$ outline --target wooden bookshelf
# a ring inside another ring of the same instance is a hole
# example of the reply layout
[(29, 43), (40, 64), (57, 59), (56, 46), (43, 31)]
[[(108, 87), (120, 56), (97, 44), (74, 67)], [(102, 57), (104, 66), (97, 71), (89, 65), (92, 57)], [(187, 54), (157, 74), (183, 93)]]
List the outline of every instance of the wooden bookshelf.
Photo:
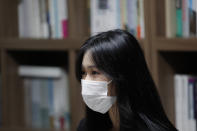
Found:
[[(82, 101), (80, 90), (80, 86), (75, 77), (75, 61), (77, 52), (85, 40), (90, 36), (89, 32), (88, 17), (87, 0), (68, 0), (69, 33), (69, 37), (65, 39), (22, 39), (18, 37), (18, 22), (17, 9), (18, 1), (6, 0), (0, 0), (0, 5), (0, 65), (2, 77), (2, 118), (3, 122), (0, 127), (0, 131), (55, 131), (52, 129), (34, 129), (25, 127), (24, 118), (24, 106), (23, 102), (24, 98), (24, 92), (21, 87), (22, 83), (22, 78), (18, 75), (17, 71), (19, 66), (23, 64), (32, 65), (36, 65), (57, 66), (65, 68), (68, 72), (69, 80), (70, 97), (71, 109), (71, 130), (75, 131), (77, 126), (79, 122), (84, 116), (84, 105)], [(138, 40), (144, 52), (148, 65), (151, 70), (152, 66), (152, 61), (151, 54), (152, 46), (150, 43), (152, 39), (151, 34), (151, 15), (150, 11), (151, 7), (151, 2), (144, 0), (145, 28), (145, 38)]]
[(171, 121), (175, 124), (175, 107), (174, 84), (174, 75), (178, 73), (183, 74), (194, 74), (194, 76), (197, 72), (196, 67), (196, 63), (194, 59), (197, 57), (197, 38), (193, 37), (185, 38), (167, 38), (165, 35), (165, 27), (166, 29), (165, 20), (165, 0), (152, 0), (150, 1), (151, 7), (150, 11), (151, 15), (151, 38), (150, 43), (151, 47), (152, 69), (152, 73), (157, 86), (165, 110), (167, 114)]

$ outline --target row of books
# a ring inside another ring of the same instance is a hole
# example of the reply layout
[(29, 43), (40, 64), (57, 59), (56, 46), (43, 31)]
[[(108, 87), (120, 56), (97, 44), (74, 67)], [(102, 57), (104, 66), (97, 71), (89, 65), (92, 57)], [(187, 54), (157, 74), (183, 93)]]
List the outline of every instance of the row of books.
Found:
[(24, 38), (66, 38), (68, 35), (68, 18), (67, 9), (68, 11), (67, 4), (67, 0), (20, 0), (20, 2), (18, 6), (18, 19), (19, 33), (19, 37)]
[(197, 19), (196, 15), (197, 9), (197, 0), (165, 0), (165, 5), (166, 29), (166, 36), (169, 37), (196, 37), (197, 35)]
[(197, 117), (197, 77), (192, 76), (188, 75), (176, 74), (174, 77), (174, 83), (175, 101), (175, 116), (176, 126), (179, 131), (196, 131), (197, 129), (197, 125), (196, 121)]
[(69, 131), (70, 127), (70, 113), (69, 96), (68, 81), (68, 77), (65, 70), (62, 69), (57, 67), (51, 67), (31, 66), (20, 66), (18, 71), (20, 76), (23, 78), (24, 97), (25, 117), (25, 123), (26, 127), (37, 128), (63, 129)]
[(90, 10), (90, 25), (91, 33), (92, 35), (105, 31), (112, 29), (117, 29), (117, 28), (121, 29), (125, 29), (132, 33), (132, 34), (138, 38), (144, 38), (145, 36), (144, 17), (144, 0), (89, 0)]

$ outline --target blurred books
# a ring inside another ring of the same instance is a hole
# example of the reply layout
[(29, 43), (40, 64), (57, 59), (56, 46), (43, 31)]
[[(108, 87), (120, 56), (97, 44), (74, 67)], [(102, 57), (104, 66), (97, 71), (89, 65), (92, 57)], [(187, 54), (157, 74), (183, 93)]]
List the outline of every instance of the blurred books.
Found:
[(59, 38), (59, 39), (68, 37), (68, 16), (67, 9), (68, 11), (67, 4), (67, 0), (20, 0), (20, 2), (18, 6), (18, 17), (19, 33), (19, 37), (24, 38), (51, 38), (55, 39)]
[(175, 108), (175, 121), (176, 126), (179, 131), (196, 131), (197, 110), (197, 77), (189, 75), (177, 74), (174, 77), (174, 84)]
[(91, 35), (97, 34), (97, 33), (113, 29), (123, 29), (127, 30), (131, 33), (138, 38), (144, 38), (145, 36), (144, 16), (144, 0), (90, 0), (89, 6), (90, 10), (90, 22), (91, 26), (90, 27), (91, 31)]
[(23, 65), (21, 66), (20, 66), (18, 71), (20, 76), (23, 77), (24, 98), (25, 112), (25, 123), (27, 127), (38, 128), (63, 129), (68, 130), (70, 129), (70, 111), (69, 96), (68, 77), (66, 71), (61, 68), (57, 67), (51, 67), (29, 66)]
[(165, 10), (166, 28), (166, 37), (196, 37), (197, 35), (197, 25), (196, 27), (197, 21), (196, 13), (197, 11), (197, 0), (165, 0)]

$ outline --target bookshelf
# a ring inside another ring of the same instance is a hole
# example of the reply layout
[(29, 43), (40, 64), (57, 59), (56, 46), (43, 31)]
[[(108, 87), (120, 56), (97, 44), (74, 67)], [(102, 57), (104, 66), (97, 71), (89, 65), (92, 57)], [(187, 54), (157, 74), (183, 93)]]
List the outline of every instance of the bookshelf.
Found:
[[(17, 6), (19, 3), (19, 1), (6, 0), (0, 0), (0, 5), (0, 64), (2, 79), (2, 125), (0, 125), (0, 131), (15, 131), (19, 130), (30, 131), (40, 131), (38, 130), (55, 131), (52, 129), (36, 129), (25, 127), (24, 116), (24, 91), (22, 87), (22, 78), (18, 75), (17, 71), (19, 66), (24, 64), (29, 65), (57, 66), (68, 70), (69, 84), (69, 93), (71, 112), (71, 129), (72, 131), (76, 130), (76, 128), (79, 122), (84, 115), (84, 107), (81, 96), (80, 90), (80, 86), (75, 77), (75, 60), (77, 52), (84, 40), (90, 36), (89, 27), (88, 9), (87, 6), (88, 0), (68, 0), (68, 32), (69, 36), (65, 39), (45, 39), (19, 38), (18, 31), (18, 25)], [(143, 39), (139, 39), (140, 44), (144, 52), (149, 68), (151, 68), (152, 59), (151, 58), (151, 47), (150, 43), (151, 37), (150, 28), (151, 21), (150, 6), (150, 2), (144, 0), (144, 4), (145, 34), (146, 37)]]
[(166, 26), (165, 19), (165, 8), (166, 10), (165, 4), (166, 0), (151, 0), (151, 7), (150, 11), (151, 15), (151, 29), (152, 27), (151, 36), (151, 42), (150, 40), (151, 47), (152, 69), (152, 73), (155, 81), (165, 110), (167, 114), (171, 121), (175, 124), (175, 106), (174, 83), (174, 75), (178, 73), (181, 74), (187, 74), (196, 75), (196, 64), (194, 60), (197, 56), (197, 44), (196, 46), (197, 41), (196, 37), (186, 37), (188, 38), (180, 37), (174, 37), (170, 38), (166, 37), (166, 33), (165, 30)]

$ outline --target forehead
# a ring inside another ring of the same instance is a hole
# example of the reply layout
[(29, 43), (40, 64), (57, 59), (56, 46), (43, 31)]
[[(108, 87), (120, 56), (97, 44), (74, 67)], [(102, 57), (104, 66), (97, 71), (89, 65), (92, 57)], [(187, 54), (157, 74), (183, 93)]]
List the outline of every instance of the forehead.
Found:
[(86, 67), (95, 65), (92, 59), (92, 55), (90, 51), (87, 51), (84, 55), (82, 62), (82, 66), (86, 68)]

